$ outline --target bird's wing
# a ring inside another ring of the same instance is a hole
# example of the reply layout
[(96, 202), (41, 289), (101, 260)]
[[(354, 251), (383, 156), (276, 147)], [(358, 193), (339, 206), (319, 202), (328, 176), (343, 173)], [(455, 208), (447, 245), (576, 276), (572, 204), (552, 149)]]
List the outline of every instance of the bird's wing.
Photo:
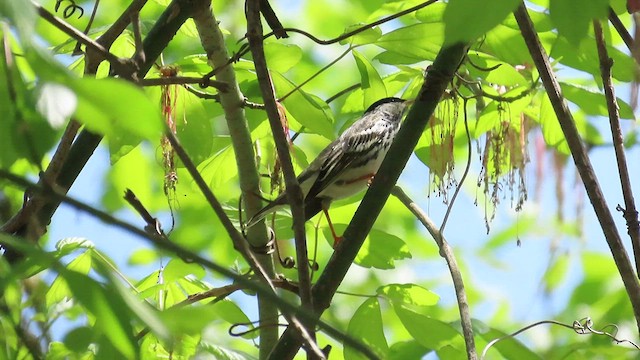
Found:
[[(305, 198), (311, 198), (316, 196), (333, 183), (348, 169), (369, 152), (376, 142), (380, 142), (383, 131), (382, 127), (365, 127), (357, 125), (371, 125), (361, 121), (355, 124), (344, 133), (339, 140), (335, 141), (332, 145), (326, 149), (327, 154), (322, 154), (317, 158), (325, 160), (319, 165), (318, 175)], [(309, 170), (313, 171), (310, 166)], [(304, 174), (299, 177), (302, 178)]]

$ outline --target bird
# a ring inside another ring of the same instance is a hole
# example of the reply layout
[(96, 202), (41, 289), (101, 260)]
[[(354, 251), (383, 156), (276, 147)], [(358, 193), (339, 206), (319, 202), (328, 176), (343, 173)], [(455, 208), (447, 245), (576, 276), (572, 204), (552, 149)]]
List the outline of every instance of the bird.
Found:
[[(329, 226), (334, 239), (334, 249), (343, 238), (336, 234), (328, 212), (329, 207), (332, 201), (348, 197), (354, 195), (367, 188), (378, 170), (399, 129), (401, 120), (405, 111), (413, 101), (394, 97), (388, 97), (379, 100), (370, 105), (360, 119), (356, 121), (335, 140), (322, 150), (318, 156), (297, 177), (300, 186), (304, 197), (305, 213), (306, 222), (321, 211), (326, 215)], [(288, 206), (286, 190), (252, 216), (246, 224), (247, 228), (255, 225), (267, 215)]]

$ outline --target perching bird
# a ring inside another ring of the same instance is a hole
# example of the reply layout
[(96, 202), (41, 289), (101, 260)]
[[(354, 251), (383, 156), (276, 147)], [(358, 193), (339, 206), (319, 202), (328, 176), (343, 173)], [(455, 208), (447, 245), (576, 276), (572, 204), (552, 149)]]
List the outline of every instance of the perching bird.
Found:
[[(328, 209), (331, 201), (348, 197), (365, 189), (370, 182), (380, 166), (399, 129), (401, 119), (410, 101), (394, 97), (389, 97), (377, 101), (368, 108), (360, 119), (355, 122), (342, 134), (322, 151), (297, 178), (304, 196), (305, 210), (305, 220), (309, 220), (321, 210), (325, 213), (335, 241), (334, 246), (341, 240), (336, 234), (328, 213)], [(284, 207), (288, 204), (286, 190), (254, 215), (247, 223), (247, 227), (253, 226), (268, 214)]]

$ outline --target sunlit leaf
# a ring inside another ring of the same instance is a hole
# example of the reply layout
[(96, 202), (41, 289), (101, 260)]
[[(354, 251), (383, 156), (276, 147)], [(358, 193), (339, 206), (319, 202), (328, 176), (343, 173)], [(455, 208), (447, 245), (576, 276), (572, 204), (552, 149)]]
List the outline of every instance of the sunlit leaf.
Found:
[[(412, 258), (407, 246), (403, 240), (391, 234), (386, 233), (382, 231), (373, 229), (370, 233), (355, 259), (355, 263), (364, 267), (371, 267), (381, 269), (391, 269), (395, 268), (395, 261), (410, 258)], [(337, 227), (335, 231), (339, 231)]]
[[(450, 44), (462, 41), (466, 43), (474, 40), (490, 30), (504, 20), (505, 17), (513, 11), (520, 2), (516, 0), (500, 1), (493, 1), (487, 2), (471, 0), (451, 0), (443, 13), (443, 18), (445, 25), (445, 37), (446, 43)], [(483, 14), (483, 16), (478, 16), (478, 14)], [(473, 27), (468, 25), (473, 23)]]
[(151, 101), (141, 90), (130, 84), (118, 79), (102, 79), (98, 80), (89, 78), (76, 80), (72, 87), (78, 97), (78, 104), (76, 114), (77, 119), (82, 122), (90, 129), (108, 137), (115, 136), (122, 132), (136, 136), (140, 138), (154, 141), (158, 139), (162, 133), (163, 129), (159, 106)]
[(352, 53), (356, 62), (361, 78), (361, 87), (364, 92), (364, 105), (367, 107), (376, 101), (383, 98), (387, 97), (387, 92), (384, 84), (380, 76), (377, 71), (369, 61), (357, 51), (353, 50)]
[(376, 290), (377, 294), (386, 297), (393, 305), (407, 305), (421, 307), (433, 306), (438, 303), (439, 296), (432, 292), (418, 285), (412, 284), (390, 284), (380, 287)]
[(404, 326), (414, 339), (427, 348), (437, 350), (446, 346), (452, 346), (460, 349), (464, 349), (464, 340), (458, 331), (448, 324), (441, 321), (410, 310), (402, 306), (394, 306), (393, 308)]
[(550, 17), (561, 35), (566, 37), (570, 43), (576, 46), (586, 37), (589, 27), (593, 19), (597, 19), (606, 18), (608, 9), (609, 1), (605, 0), (595, 0), (586, 2), (573, 0), (551, 0), (549, 6)]
[(280, 42), (265, 42), (264, 47), (265, 56), (267, 60), (267, 63), (270, 69), (282, 73), (286, 72), (298, 63), (302, 57), (302, 50), (297, 46), (293, 44), (284, 44)]
[[(369, 298), (357, 309), (350, 321), (348, 326), (347, 333), (351, 337), (360, 341), (370, 349), (376, 353), (382, 358), (386, 358), (386, 354), (390, 351), (383, 331), (383, 324), (380, 309), (380, 305), (377, 298)], [(365, 359), (366, 357), (356, 350), (348, 346), (344, 347), (344, 357), (346, 360), (359, 359)]]

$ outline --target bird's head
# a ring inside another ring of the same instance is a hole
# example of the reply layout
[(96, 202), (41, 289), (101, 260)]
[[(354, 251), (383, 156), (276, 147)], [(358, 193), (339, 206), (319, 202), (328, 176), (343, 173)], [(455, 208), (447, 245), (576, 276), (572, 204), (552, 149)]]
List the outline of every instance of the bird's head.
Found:
[(379, 100), (375, 102), (365, 111), (365, 115), (368, 114), (377, 114), (388, 117), (390, 121), (400, 121), (404, 112), (413, 101), (414, 100), (405, 100), (400, 98), (394, 97), (388, 97)]

